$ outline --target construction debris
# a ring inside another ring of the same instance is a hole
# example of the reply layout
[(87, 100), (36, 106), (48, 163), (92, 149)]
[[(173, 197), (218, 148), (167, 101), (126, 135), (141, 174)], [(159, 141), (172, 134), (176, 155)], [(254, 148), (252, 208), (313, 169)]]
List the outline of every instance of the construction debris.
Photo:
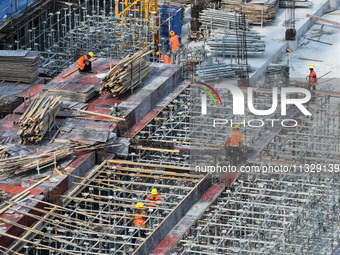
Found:
[(260, 3), (254, 3), (254, 1), (251, 2), (253, 3), (243, 3), (242, 1), (238, 0), (222, 0), (221, 5), (222, 5), (222, 9), (226, 11), (239, 13), (243, 13), (248, 17), (246, 18), (254, 23), (260, 24), (267, 23), (271, 23), (275, 21), (275, 16), (278, 9), (278, 3), (277, 5), (278, 0), (276, 1), (272, 1), (273, 3), (271, 4), (267, 2), (262, 4)]
[(133, 89), (136, 85), (140, 83), (143, 78), (152, 70), (149, 66), (149, 64), (147, 61), (147, 55), (153, 51), (148, 51), (145, 49), (138, 52), (133, 55), (128, 55), (110, 70), (100, 83), (101, 87), (100, 93), (111, 93), (115, 96), (121, 95), (129, 89)]
[(0, 50), (0, 80), (14, 81), (32, 83), (35, 81), (39, 74), (38, 69), (40, 55), (39, 52), (34, 51), (16, 50)]
[(19, 135), (21, 143), (32, 142), (36, 143), (42, 140), (46, 132), (53, 126), (56, 116), (59, 111), (60, 107), (60, 101), (61, 96), (57, 97), (49, 96), (45, 94), (45, 95), (41, 97), (37, 96), (24, 113), (17, 124), (20, 129), (17, 134)]

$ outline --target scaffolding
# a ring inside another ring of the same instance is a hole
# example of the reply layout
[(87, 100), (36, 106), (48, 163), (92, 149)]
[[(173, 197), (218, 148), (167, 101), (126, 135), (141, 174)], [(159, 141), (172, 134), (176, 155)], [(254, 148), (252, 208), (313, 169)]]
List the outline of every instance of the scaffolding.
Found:
[(276, 254), (280, 255), (303, 254), (313, 255), (330, 254), (339, 244), (338, 238), (340, 233), (338, 209), (340, 209), (339, 198), (340, 185), (338, 175), (322, 174), (305, 176), (291, 175), (278, 175), (242, 174), (233, 185), (232, 190), (226, 190), (191, 228), (177, 245), (177, 249), (182, 251), (182, 255), (188, 254), (192, 255), (199, 254), (248, 254)]
[[(170, 167), (138, 163), (127, 161), (107, 161), (92, 170), (86, 178), (70, 175), (74, 180), (75, 187), (66, 195), (52, 201), (36, 201), (44, 204), (43, 209), (29, 206), (23, 201), (14, 203), (10, 209), (16, 211), (18, 206), (33, 211), (33, 213), (20, 210), (20, 213), (37, 220), (33, 227), (27, 227), (15, 222), (5, 222), (14, 226), (25, 230), (21, 237), (13, 237), (18, 241), (8, 248), (11, 252), (19, 252), (23, 254), (37, 255), (44, 254), (131, 254), (146, 237), (139, 234), (141, 229), (135, 227), (134, 221), (136, 213), (134, 208), (137, 202), (144, 202), (146, 214), (146, 228), (142, 228), (149, 235), (195, 186), (203, 176), (188, 173), (189, 169), (181, 167)], [(157, 188), (158, 192), (161, 196), (161, 200), (152, 205), (147, 198), (153, 188)], [(10, 237), (5, 232), (0, 234)], [(27, 199), (35, 201), (32, 197)], [(46, 216), (37, 216), (42, 214)]]
[(34, 15), (28, 20), (26, 20), (17, 27), (17, 35), (14, 43), (7, 46), (8, 49), (19, 49), (40, 51), (42, 54), (42, 67), (46, 68), (51, 75), (55, 75), (75, 62), (83, 54), (90, 51), (94, 52), (97, 57), (121, 59), (128, 54), (133, 54), (138, 51), (147, 47), (154, 50), (158, 45), (159, 39), (156, 18), (158, 14), (158, 4), (157, 0), (137, 1), (128, 0), (120, 1), (107, 1), (91, 0), (75, 1), (61, 3), (57, 3), (46, 8), (43, 12)]

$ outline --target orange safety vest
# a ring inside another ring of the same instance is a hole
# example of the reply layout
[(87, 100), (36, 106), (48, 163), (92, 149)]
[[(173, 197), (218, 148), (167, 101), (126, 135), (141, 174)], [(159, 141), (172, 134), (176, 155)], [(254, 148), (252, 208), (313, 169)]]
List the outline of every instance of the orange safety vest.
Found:
[(243, 136), (243, 134), (237, 130), (234, 130), (231, 134), (230, 142), (230, 146), (236, 145), (238, 147), (240, 146), (240, 142)]
[(159, 194), (156, 194), (155, 196), (151, 194), (152, 195), (148, 195), (148, 199), (151, 201), (148, 203), (152, 205), (150, 206), (155, 206), (155, 202), (153, 201), (159, 201), (161, 197)]
[(173, 62), (171, 58), (166, 54), (164, 55), (162, 54), (160, 59), (163, 60), (164, 58), (164, 64), (173, 64)]
[(180, 48), (179, 44), (179, 40), (177, 35), (173, 35), (175, 36), (171, 36), (171, 38), (169, 40), (171, 44), (171, 48), (172, 52), (174, 50), (176, 50)]
[(83, 55), (83, 56), (78, 59), (80, 60), (78, 60), (76, 65), (78, 69), (79, 68), (80, 70), (84, 70), (86, 64), (89, 64), (85, 62), (87, 61), (85, 60), (89, 60), (88, 56), (87, 55)]
[(312, 87), (313, 86), (318, 83), (318, 81), (315, 70), (312, 70), (309, 75), (309, 83)]
[(140, 215), (135, 215), (135, 221), (134, 219), (135, 228), (143, 228), (147, 227), (145, 225), (146, 220), (139, 214), (145, 214), (145, 211), (144, 211), (140, 213), (137, 210), (135, 213)]

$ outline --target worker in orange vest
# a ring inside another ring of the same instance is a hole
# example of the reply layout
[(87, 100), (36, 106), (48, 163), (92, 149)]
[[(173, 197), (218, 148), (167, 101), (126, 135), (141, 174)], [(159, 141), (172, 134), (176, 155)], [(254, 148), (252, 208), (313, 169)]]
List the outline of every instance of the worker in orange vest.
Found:
[(226, 149), (227, 157), (230, 157), (232, 152), (238, 155), (239, 155), (239, 150), (241, 145), (242, 146), (242, 141), (243, 134), (239, 131), (240, 129), (241, 128), (237, 125), (235, 125), (230, 137), (226, 141), (224, 144), (224, 145)]
[(169, 54), (163, 54), (165, 55), (161, 54), (160, 59), (163, 60), (164, 65), (165, 64), (173, 64), (173, 63), (172, 59), (167, 55)]
[(176, 64), (176, 62), (177, 54), (180, 48), (180, 40), (178, 36), (177, 36), (173, 30), (171, 30), (169, 34), (170, 34), (169, 42), (171, 51), (172, 53), (172, 58)]
[(310, 89), (316, 90), (316, 84), (318, 84), (318, 81), (316, 73), (314, 69), (315, 66), (312, 63), (309, 67), (310, 73), (307, 77), (307, 78), (309, 85), (309, 89), (312, 90)]
[(93, 52), (89, 52), (88, 54), (81, 56), (78, 60), (76, 65), (80, 73), (81, 72), (93, 72), (92, 69), (92, 67), (90, 59), (91, 58), (94, 56)]
[(144, 204), (140, 202), (136, 204), (135, 209), (136, 209), (135, 213), (134, 222), (135, 228), (139, 230), (140, 231), (136, 231), (136, 229), (133, 235), (132, 242), (133, 243), (135, 243), (137, 237), (139, 232), (139, 237), (141, 237), (145, 238), (146, 236), (145, 230), (144, 230), (146, 227), (145, 223), (146, 221), (144, 208)]
[(150, 208), (149, 209), (150, 213), (151, 212), (153, 211), (153, 207), (156, 207), (156, 202), (160, 201), (161, 197), (161, 196), (158, 192), (156, 188), (153, 188), (150, 195), (148, 195), (148, 201), (149, 201), (148, 203)]

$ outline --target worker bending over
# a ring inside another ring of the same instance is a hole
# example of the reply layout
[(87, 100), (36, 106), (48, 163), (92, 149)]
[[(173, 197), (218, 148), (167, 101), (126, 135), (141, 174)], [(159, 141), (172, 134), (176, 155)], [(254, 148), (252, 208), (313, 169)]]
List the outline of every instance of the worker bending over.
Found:
[(141, 237), (145, 238), (146, 236), (145, 230), (143, 230), (147, 227), (145, 225), (146, 219), (145, 217), (144, 204), (140, 202), (136, 204), (135, 209), (136, 209), (135, 213), (135, 217), (134, 224), (136, 229), (139, 229), (139, 231), (135, 231), (135, 232), (132, 239), (132, 243), (134, 243), (136, 242), (136, 238), (138, 235), (139, 232), (139, 237)]
[(177, 63), (177, 54), (180, 48), (180, 39), (175, 33), (172, 29), (169, 34), (170, 34), (169, 43), (172, 55), (173, 56), (171, 56), (174, 62)]
[(165, 55), (161, 54), (160, 59), (163, 60), (164, 65), (165, 64), (173, 64), (173, 62), (171, 58), (170, 59), (169, 54), (163, 54)]
[[(227, 158), (228, 156), (229, 158), (232, 150), (235, 155), (239, 155), (239, 150), (240, 146), (242, 146), (242, 141), (243, 134), (239, 131), (240, 127), (237, 125), (235, 125), (230, 137), (225, 141), (224, 145), (226, 149)], [(237, 163), (235, 162), (234, 162), (235, 164)]]
[(84, 55), (78, 59), (77, 63), (77, 67), (80, 73), (81, 72), (93, 72), (92, 69), (91, 61), (89, 60), (95, 55), (91, 52), (87, 53), (89, 54)]
[(318, 81), (316, 73), (314, 69), (315, 66), (312, 63), (309, 67), (310, 73), (307, 77), (309, 85), (309, 90), (316, 90), (316, 84), (318, 84)]

